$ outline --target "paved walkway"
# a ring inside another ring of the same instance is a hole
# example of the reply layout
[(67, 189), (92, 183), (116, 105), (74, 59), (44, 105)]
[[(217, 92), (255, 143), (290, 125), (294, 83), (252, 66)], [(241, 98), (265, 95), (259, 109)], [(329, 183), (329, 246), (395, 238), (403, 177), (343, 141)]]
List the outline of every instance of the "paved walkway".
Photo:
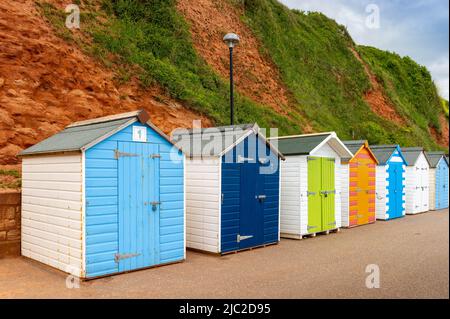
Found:
[[(187, 262), (84, 282), (79, 289), (66, 289), (65, 274), (25, 258), (0, 259), (0, 298), (13, 298), (17, 297), (34, 298), (128, 298), (302, 298), (449, 298), (449, 211), (445, 210), (418, 215), (343, 231), (339, 233), (299, 241), (284, 240), (278, 245), (221, 257), (212, 256), (188, 251)], [(367, 289), (365, 268), (368, 264), (377, 264), (380, 269), (380, 289)]]

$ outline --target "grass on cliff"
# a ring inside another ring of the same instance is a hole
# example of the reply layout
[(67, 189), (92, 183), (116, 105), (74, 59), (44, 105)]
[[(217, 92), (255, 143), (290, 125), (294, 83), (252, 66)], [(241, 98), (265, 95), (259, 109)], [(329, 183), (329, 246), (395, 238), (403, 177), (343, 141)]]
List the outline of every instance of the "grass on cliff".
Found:
[(0, 169), (0, 189), (18, 189), (21, 187), (21, 183), (20, 174), (17, 170), (8, 170)]
[[(229, 86), (227, 81), (215, 73), (196, 52), (191, 40), (188, 24), (175, 8), (176, 0), (107, 0), (103, 1), (81, 1), (81, 32), (89, 37), (89, 41), (83, 41), (81, 45), (85, 50), (116, 70), (120, 79), (125, 82), (133, 75), (138, 75), (143, 86), (150, 86), (156, 83), (165, 88), (168, 94), (192, 109), (207, 115), (218, 125), (229, 124)], [(296, 113), (287, 118), (277, 113), (269, 106), (261, 105), (237, 93), (235, 101), (236, 113), (236, 122), (241, 123), (257, 122), (261, 127), (278, 127), (283, 134), (291, 134), (301, 132), (300, 124), (302, 120)], [(61, 10), (44, 1), (39, 5), (43, 13), (56, 28), (61, 28)], [(138, 72), (134, 68), (131, 75), (129, 69), (133, 66), (138, 66)], [(101, 6), (94, 6), (100, 2)]]
[[(372, 143), (397, 143), (407, 146), (422, 145), (428, 148), (438, 147), (428, 131), (429, 125), (440, 131), (438, 116), (442, 109), (438, 97), (435, 86), (428, 71), (408, 58), (404, 58), (376, 49), (356, 46), (345, 28), (320, 13), (291, 10), (275, 0), (228, 0), (241, 10), (242, 18), (258, 37), (263, 45), (262, 49), (277, 65), (287, 86), (293, 93), (298, 103), (312, 123), (315, 129), (327, 131), (334, 130), (343, 138), (366, 138)], [(363, 95), (370, 87), (370, 83), (362, 65), (349, 49), (351, 47), (360, 52), (383, 83), (388, 98), (390, 98), (399, 113), (407, 119), (407, 125), (401, 127), (373, 113), (364, 100)]]
[[(359, 138), (367, 139), (372, 143), (398, 143), (405, 146), (421, 145), (429, 149), (438, 147), (427, 129), (431, 127), (441, 130), (438, 119), (443, 107), (437, 96), (436, 89), (427, 70), (407, 58), (401, 58), (382, 51), (355, 45), (345, 28), (320, 13), (306, 13), (289, 9), (275, 0), (221, 0), (232, 2), (242, 14), (242, 20), (250, 27), (261, 43), (261, 52), (275, 63), (279, 69), (284, 82), (295, 98), (297, 110), (286, 117), (277, 113), (269, 106), (262, 105), (239, 94), (236, 98), (237, 122), (257, 122), (264, 127), (278, 127), (281, 134), (297, 134), (303, 132), (302, 127), (307, 123), (317, 131), (336, 131), (342, 139)], [(42, 0), (39, 8), (54, 26), (58, 34), (72, 41), (116, 71), (119, 82), (126, 82), (133, 76), (138, 76), (143, 86), (150, 86), (156, 83), (166, 89), (167, 93), (187, 106), (208, 116), (219, 125), (229, 123), (229, 89), (228, 82), (215, 73), (196, 52), (192, 42), (188, 24), (177, 10), (175, 0), (80, 0), (81, 10), (81, 34), (58, 30), (64, 27), (65, 13)], [(380, 79), (386, 91), (399, 113), (406, 118), (408, 124), (402, 127), (373, 113), (364, 100), (364, 93), (370, 89), (370, 83), (362, 65), (351, 52), (351, 47), (358, 51)]]

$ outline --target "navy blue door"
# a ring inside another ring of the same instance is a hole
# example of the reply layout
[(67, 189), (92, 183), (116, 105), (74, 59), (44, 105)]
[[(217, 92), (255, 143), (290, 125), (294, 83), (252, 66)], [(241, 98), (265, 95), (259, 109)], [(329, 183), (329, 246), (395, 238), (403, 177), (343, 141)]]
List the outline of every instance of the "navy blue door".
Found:
[(256, 246), (263, 244), (264, 238), (263, 230), (264, 222), (264, 213), (263, 209), (264, 201), (264, 181), (259, 173), (259, 163), (249, 163), (245, 162), (240, 164), (241, 182), (240, 207), (241, 205), (239, 231), (238, 237), (239, 249), (243, 249)]
[[(221, 251), (226, 252), (239, 250), (262, 245), (265, 243), (264, 230), (265, 232), (265, 209), (266, 201), (269, 195), (273, 197), (274, 193), (266, 194), (266, 182), (265, 175), (260, 174), (260, 169), (263, 165), (258, 154), (258, 146), (253, 135), (231, 151), (233, 156), (228, 157), (224, 156), (222, 160), (222, 182)], [(267, 223), (270, 232), (267, 242), (273, 242), (272, 236), (272, 228), (277, 227), (278, 216), (276, 219), (276, 224), (274, 227), (271, 214)], [(269, 202), (272, 203), (272, 197)]]

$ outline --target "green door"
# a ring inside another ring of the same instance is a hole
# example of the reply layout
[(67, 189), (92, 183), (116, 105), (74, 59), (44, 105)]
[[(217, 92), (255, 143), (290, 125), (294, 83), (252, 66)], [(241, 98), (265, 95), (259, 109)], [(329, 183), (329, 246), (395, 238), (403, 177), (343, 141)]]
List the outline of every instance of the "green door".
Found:
[(335, 160), (332, 158), (308, 157), (308, 233), (315, 233), (337, 228), (336, 227), (335, 214)]
[(313, 233), (320, 232), (322, 228), (322, 219), (321, 215), (322, 207), (322, 203), (320, 191), (321, 191), (321, 157), (308, 157), (308, 223), (308, 233)]
[(321, 158), (321, 186), (322, 208), (322, 231), (324, 231), (336, 228), (335, 213), (335, 192), (336, 194), (335, 185), (335, 158)]

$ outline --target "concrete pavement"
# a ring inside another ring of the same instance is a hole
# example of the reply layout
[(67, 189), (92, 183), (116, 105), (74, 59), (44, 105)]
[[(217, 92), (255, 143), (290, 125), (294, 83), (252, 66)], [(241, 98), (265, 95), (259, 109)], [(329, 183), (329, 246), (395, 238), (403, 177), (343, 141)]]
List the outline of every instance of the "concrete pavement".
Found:
[[(187, 262), (99, 279), (81, 283), (79, 289), (66, 289), (66, 275), (49, 267), (25, 258), (0, 259), (0, 298), (283, 298), (449, 298), (449, 211), (443, 210), (385, 222), (379, 221), (375, 224), (342, 231), (336, 234), (325, 235), (299, 241), (283, 239), (278, 245), (221, 257), (188, 251)], [(380, 270), (380, 289), (367, 289), (365, 283), (367, 275), (365, 271), (368, 264), (377, 264)]]

